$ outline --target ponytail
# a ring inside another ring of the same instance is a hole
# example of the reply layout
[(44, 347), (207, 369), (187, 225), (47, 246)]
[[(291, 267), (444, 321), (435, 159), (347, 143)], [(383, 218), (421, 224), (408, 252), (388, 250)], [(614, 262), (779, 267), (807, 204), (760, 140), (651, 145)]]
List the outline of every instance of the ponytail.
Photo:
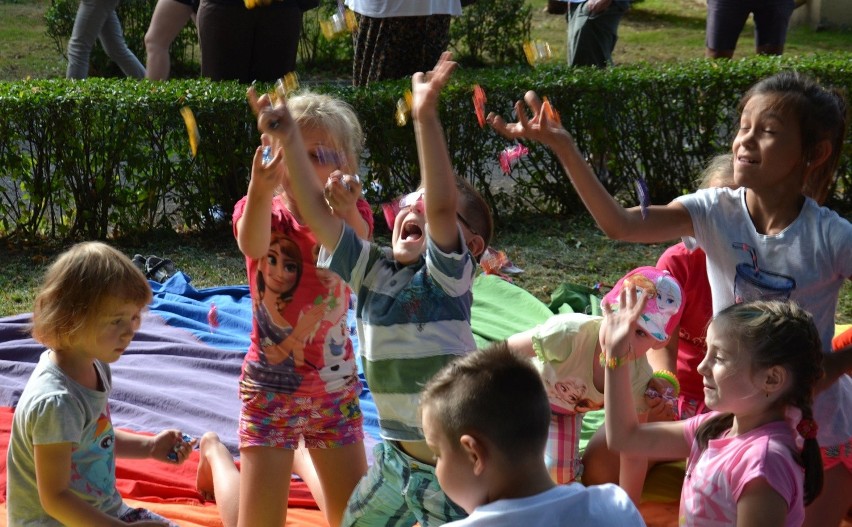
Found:
[(823, 486), (823, 465), (820, 447), (816, 438), (817, 427), (813, 419), (812, 410), (809, 404), (801, 406), (802, 418), (796, 430), (804, 437), (804, 443), (799, 458), (799, 462), (804, 469), (804, 501), (805, 507), (813, 502), (821, 493)]

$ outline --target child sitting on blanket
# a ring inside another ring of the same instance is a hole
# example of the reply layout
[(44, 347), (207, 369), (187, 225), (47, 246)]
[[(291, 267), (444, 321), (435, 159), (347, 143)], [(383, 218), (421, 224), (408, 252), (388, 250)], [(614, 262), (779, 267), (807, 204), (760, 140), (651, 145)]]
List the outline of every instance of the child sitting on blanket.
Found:
[(341, 274), (358, 294), (357, 317), (365, 374), (378, 410), (382, 439), (375, 449), (375, 461), (350, 498), (342, 525), (384, 525), (393, 517), (398, 525), (436, 525), (466, 516), (464, 511), (447, 499), (435, 479), (432, 454), (424, 440), (419, 417), (419, 394), (423, 384), (446, 363), (475, 349), (470, 323), (471, 287), (475, 266), (470, 246), (488, 246), (493, 226), (488, 206), (470, 185), (460, 183), (454, 175), (438, 114), (438, 98), (456, 65), (445, 52), (431, 73), (416, 73), (412, 79), (413, 104), (412, 113), (421, 166), (422, 188), (400, 200), (389, 251), (360, 240), (350, 228), (328, 211), (319, 183), (310, 176), (301, 135), (286, 107), (263, 108), (258, 117), (258, 129), (276, 138), (284, 146), (291, 176), (290, 184), (305, 221), (323, 245), (318, 264)]
[(613, 484), (585, 487), (579, 484), (557, 485), (551, 480), (543, 456), (551, 419), (550, 402), (537, 370), (527, 359), (510, 351), (504, 340), (452, 362), (436, 374), (425, 387), (421, 397), (422, 424), (428, 445), (434, 453), (436, 475), (442, 488), (451, 499), (470, 513), (469, 517), (444, 525), (458, 527), (466, 526), (515, 527), (521, 525), (595, 525), (621, 527), (640, 527), (646, 524), (625, 492)]
[[(603, 317), (576, 313), (554, 315), (544, 323), (530, 330), (509, 337), (507, 341), (510, 348), (530, 358), (540, 372), (546, 387), (553, 413), (547, 450), (548, 463), (553, 479), (559, 483), (570, 483), (582, 474), (582, 464), (578, 454), (581, 425), (585, 412), (602, 408), (604, 399), (604, 360), (600, 340), (606, 321)], [(636, 411), (644, 415), (648, 406), (645, 399), (646, 390), (653, 389), (658, 397), (664, 393), (656, 381), (645, 355), (647, 349), (663, 347), (671, 335), (671, 330), (678, 325), (682, 310), (683, 300), (680, 284), (669, 274), (650, 267), (640, 267), (626, 274), (606, 296), (604, 301), (617, 302), (619, 291), (627, 284), (634, 284), (654, 296), (649, 302), (637, 329), (631, 336), (632, 353), (628, 359), (631, 384), (636, 402)], [(640, 466), (641, 459), (629, 460), (622, 458), (621, 486), (638, 499), (642, 487), (645, 472)]]
[(48, 270), (33, 306), (32, 337), (49, 348), (42, 355), (25, 388), (15, 409), (7, 460), (7, 509), (9, 525), (117, 526), (132, 523), (139, 526), (177, 526), (160, 516), (144, 509), (132, 509), (124, 503), (116, 486), (115, 457), (147, 458), (181, 463), (187, 458), (195, 441), (183, 442), (180, 430), (166, 430), (153, 437), (113, 428), (108, 403), (111, 387), (110, 364), (119, 359), (140, 327), (142, 311), (152, 298), (150, 286), (141, 272), (124, 254), (102, 242), (79, 243), (61, 255)]

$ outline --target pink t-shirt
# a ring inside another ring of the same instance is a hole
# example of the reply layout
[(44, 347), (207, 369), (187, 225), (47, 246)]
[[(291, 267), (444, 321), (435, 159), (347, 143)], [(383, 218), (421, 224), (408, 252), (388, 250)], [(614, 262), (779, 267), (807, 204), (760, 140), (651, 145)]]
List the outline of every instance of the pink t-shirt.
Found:
[(699, 247), (690, 252), (682, 242), (668, 248), (659, 258), (656, 267), (670, 272), (681, 283), (683, 290), (684, 306), (680, 323), (676, 375), (680, 385), (681, 398), (702, 402), (704, 397), (702, 376), (696, 371), (706, 352), (706, 331), (707, 325), (712, 316), (712, 297), (706, 270), (706, 255)]
[[(347, 324), (350, 290), (347, 284), (334, 272), (316, 267), (319, 244), (306, 225), (301, 224), (286, 207), (280, 196), (273, 197), (270, 246), (266, 255), (259, 259), (245, 258), (253, 309), (251, 344), (244, 359), (241, 381), (254, 389), (297, 395), (321, 396), (343, 390), (358, 382), (355, 358)], [(245, 196), (236, 204), (233, 216), (234, 230), (244, 212), (246, 201)], [(372, 229), (372, 212), (364, 200), (359, 200), (358, 209)]]
[(788, 504), (786, 527), (800, 526), (804, 519), (803, 489), (804, 471), (795, 458), (796, 446), (792, 428), (785, 421), (772, 422), (735, 437), (723, 437), (711, 440), (704, 451), (700, 453), (694, 440), (696, 431), (702, 422), (720, 414), (711, 411), (685, 421), (684, 438), (692, 445), (680, 501), (679, 522), (680, 526), (725, 527), (736, 525), (737, 502), (747, 484), (758, 478), (764, 478), (773, 489), (781, 495)]

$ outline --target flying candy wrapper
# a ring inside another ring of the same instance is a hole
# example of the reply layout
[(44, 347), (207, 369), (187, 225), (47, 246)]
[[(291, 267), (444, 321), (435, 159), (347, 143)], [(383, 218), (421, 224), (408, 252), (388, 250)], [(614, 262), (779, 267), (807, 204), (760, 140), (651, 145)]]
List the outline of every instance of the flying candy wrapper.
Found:
[(529, 150), (522, 144), (518, 144), (512, 147), (508, 147), (499, 154), (499, 161), (502, 171), (508, 174), (518, 159), (528, 154)]
[(539, 63), (550, 59), (552, 55), (550, 46), (548, 42), (540, 40), (535, 40), (533, 41), (528, 41), (524, 42), (523, 47), (525, 55), (529, 64), (534, 67)]
[(641, 211), (642, 218), (646, 219), (650, 203), (649, 190), (646, 181), (641, 177), (635, 178), (635, 183)]
[(191, 153), (193, 157), (196, 157), (198, 145), (200, 141), (200, 135), (194, 115), (191, 109), (187, 106), (184, 106), (179, 110), (185, 122), (188, 134)]
[(357, 27), (357, 21), (354, 13), (350, 10), (346, 9), (341, 5), (336, 13), (333, 14), (329, 19), (320, 21), (320, 27), (325, 38), (329, 41), (340, 36), (353, 32)]
[(478, 84), (474, 86), (473, 93), (473, 103), (477, 119), (480, 127), (484, 127), (485, 123), (485, 104), (487, 100), (484, 90)]
[(402, 98), (398, 99), (396, 106), (395, 120), (398, 126), (404, 126), (408, 123), (411, 113), (411, 109), (413, 102), (413, 96), (410, 90), (406, 90)]
[(274, 92), (269, 95), (273, 103), (284, 103), (290, 95), (298, 90), (300, 86), (299, 77), (295, 72), (289, 72), (276, 81)]

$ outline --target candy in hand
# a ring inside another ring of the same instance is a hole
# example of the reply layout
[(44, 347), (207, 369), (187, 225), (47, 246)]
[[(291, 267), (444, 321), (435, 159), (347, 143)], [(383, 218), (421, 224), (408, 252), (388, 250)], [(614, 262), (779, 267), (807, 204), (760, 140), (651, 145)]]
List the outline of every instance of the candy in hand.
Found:
[(167, 458), (171, 461), (176, 462), (178, 461), (178, 452), (183, 444), (187, 444), (193, 441), (192, 437), (186, 434), (182, 434), (181, 442), (177, 444), (173, 447), (172, 451), (167, 454)]

